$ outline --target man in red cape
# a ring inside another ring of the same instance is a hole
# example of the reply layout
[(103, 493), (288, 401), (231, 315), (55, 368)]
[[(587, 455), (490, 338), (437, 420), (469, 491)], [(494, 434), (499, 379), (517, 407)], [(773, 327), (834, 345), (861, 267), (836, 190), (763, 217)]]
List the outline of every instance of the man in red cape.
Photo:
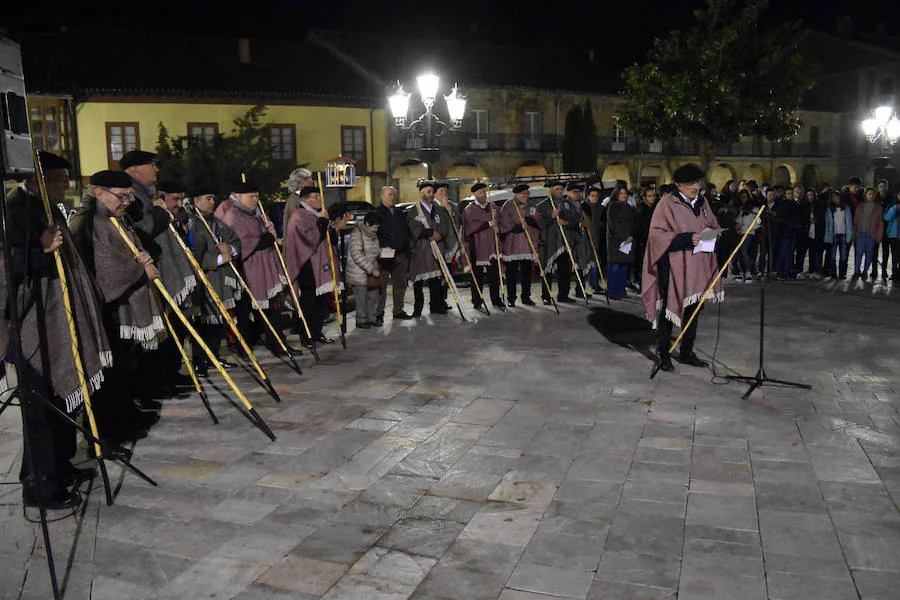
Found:
[[(694, 251), (701, 241), (701, 233), (706, 229), (719, 229), (716, 217), (704, 198), (698, 194), (705, 175), (702, 169), (691, 163), (677, 169), (673, 176), (677, 190), (663, 196), (653, 214), (647, 246), (644, 257), (642, 276), (643, 285), (642, 300), (647, 316), (659, 330), (658, 349), (661, 370), (668, 372), (674, 370), (669, 353), (673, 324), (682, 328), (683, 318), (689, 318), (693, 305), (699, 302), (716, 274), (716, 256), (714, 250)], [(684, 334), (677, 360), (683, 364), (698, 367), (707, 367), (708, 363), (698, 358), (693, 351), (699, 317), (699, 313)], [(724, 301), (724, 292), (720, 280), (711, 292), (708, 302)]]

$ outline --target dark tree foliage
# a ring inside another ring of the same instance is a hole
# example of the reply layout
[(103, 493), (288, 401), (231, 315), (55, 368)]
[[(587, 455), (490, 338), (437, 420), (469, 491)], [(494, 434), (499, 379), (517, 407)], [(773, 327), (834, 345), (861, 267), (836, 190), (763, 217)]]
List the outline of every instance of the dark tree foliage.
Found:
[(159, 136), (156, 150), (160, 169), (160, 180), (180, 180), (190, 189), (199, 186), (209, 186), (217, 190), (219, 198), (226, 195), (231, 191), (232, 184), (240, 180), (242, 173), (258, 185), (261, 196), (272, 199), (283, 194), (282, 182), (294, 166), (272, 159), (268, 123), (264, 121), (266, 107), (256, 106), (234, 120), (234, 129), (228, 134), (218, 134), (210, 140), (183, 136), (172, 138), (164, 124), (159, 123)]
[(632, 66), (624, 71), (625, 88), (621, 93), (628, 103), (620, 115), (626, 128), (643, 138), (668, 141), (681, 136), (698, 140), (704, 168), (713, 161), (715, 146), (731, 144), (748, 135), (763, 135), (772, 140), (790, 140), (801, 127), (797, 114), (804, 93), (812, 89), (816, 69), (806, 61), (800, 51), (805, 33), (799, 22), (785, 22), (775, 26), (759, 27), (759, 16), (768, 6), (768, 0), (707, 0), (706, 8), (695, 12), (696, 23), (684, 31), (673, 31), (664, 38), (654, 40), (645, 64)]

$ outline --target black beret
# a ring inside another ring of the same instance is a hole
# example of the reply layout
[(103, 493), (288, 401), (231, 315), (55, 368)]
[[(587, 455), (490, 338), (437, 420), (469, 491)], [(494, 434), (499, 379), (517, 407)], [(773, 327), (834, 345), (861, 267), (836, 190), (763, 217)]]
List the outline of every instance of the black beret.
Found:
[(482, 182), (478, 182), (471, 186), (470, 191), (472, 193), (474, 193), (480, 190), (488, 187), (488, 185)]
[(320, 194), (321, 192), (319, 188), (315, 186), (303, 186), (297, 193), (299, 197), (303, 198), (308, 196), (312, 194)]
[(676, 169), (673, 175), (673, 181), (676, 183), (690, 183), (702, 180), (705, 176), (704, 172), (699, 166), (689, 163)]
[(52, 153), (41, 150), (38, 154), (41, 167), (43, 171), (58, 169), (72, 169), (72, 165), (64, 158)]
[(132, 150), (123, 155), (119, 161), (119, 167), (123, 170), (133, 166), (138, 166), (153, 163), (156, 159), (157, 155), (155, 153), (139, 150)]
[(203, 196), (210, 195), (217, 196), (217, 190), (211, 186), (199, 186), (190, 192), (190, 198), (197, 198)]
[(579, 184), (571, 184), (567, 187), (569, 191), (583, 191), (584, 187), (583, 185)]
[(435, 183), (434, 187), (436, 192), (439, 189), (445, 188), (449, 189), (449, 184), (445, 182), (438, 182), (440, 183)]
[(172, 193), (185, 193), (187, 190), (186, 186), (177, 181), (167, 180), (168, 181), (161, 182), (156, 185), (157, 190), (161, 192)]
[(526, 184), (518, 184), (512, 188), (512, 192), (515, 194), (521, 193), (521, 192), (529, 190), (529, 186)]
[(558, 180), (550, 180), (546, 185), (547, 188), (550, 188), (558, 186), (563, 186), (564, 188), (565, 184), (562, 181)]
[(433, 190), (435, 187), (435, 183), (432, 181), (425, 180), (418, 183), (418, 190), (422, 190), (427, 187), (431, 187)]
[(245, 177), (241, 178), (236, 180), (230, 187), (230, 192), (239, 194), (248, 193), (254, 193), (259, 192), (259, 186)]
[(90, 185), (105, 188), (125, 188), (132, 187), (133, 183), (131, 177), (123, 171), (118, 171), (104, 170), (93, 174), (90, 179)]

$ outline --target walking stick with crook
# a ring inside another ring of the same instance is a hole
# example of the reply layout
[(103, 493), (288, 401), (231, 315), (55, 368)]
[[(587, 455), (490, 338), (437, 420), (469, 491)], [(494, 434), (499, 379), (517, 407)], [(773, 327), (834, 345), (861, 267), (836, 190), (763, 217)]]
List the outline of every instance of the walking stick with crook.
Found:
[(502, 267), (503, 259), (498, 230), (499, 226), (497, 222), (495, 208), (493, 203), (488, 197), (488, 202), (490, 206), (491, 218), (494, 223), (493, 231), (495, 244), (495, 255), (497, 264), (499, 284), (502, 298), (508, 300), (508, 295)]
[[(232, 260), (227, 263), (231, 268), (232, 272), (244, 291), (248, 296), (253, 307), (258, 313), (278, 344), (287, 355), (294, 369), (297, 373), (302, 375), (302, 370), (297, 364), (293, 354), (266, 314), (264, 310), (256, 299), (245, 280), (240, 274)], [(193, 213), (201, 220), (215, 244), (221, 243), (221, 238), (215, 235), (211, 227), (200, 210), (194, 207)]]
[[(326, 241), (328, 250), (333, 286), (333, 293), (342, 346), (345, 350), (347, 346), (345, 332), (346, 328), (345, 319), (343, 312), (339, 295), (337, 275), (335, 268), (335, 263), (332, 242), (330, 232), (331, 227), (329, 222), (329, 226), (326, 230)], [(325, 206), (324, 189), (322, 186), (322, 181), (321, 172), (317, 172), (317, 179), (322, 201), (322, 210), (327, 213)]]
[[(520, 222), (522, 226), (532, 254), (534, 262), (537, 263), (543, 282), (549, 292), (550, 288), (543, 265), (540, 259), (539, 255), (528, 230), (528, 226), (516, 202), (515, 198), (509, 201), (512, 202)], [(551, 293), (550, 298), (557, 315), (560, 314), (558, 306)]]
[(240, 332), (234, 319), (213, 287), (206, 274), (184, 241), (174, 228), (174, 224), (170, 223), (169, 228), (170, 232), (186, 255), (207, 291), (214, 304), (218, 309), (226, 323), (248, 357), (269, 393), (278, 402), (282, 402), (271, 381)]
[(450, 222), (460, 246), (460, 249), (464, 258), (469, 266), (469, 270), (473, 285), (481, 301), (483, 307), (487, 316), (490, 316), (490, 312), (484, 298), (482, 290), (475, 275), (474, 268), (468, 253), (466, 249), (465, 240), (462, 238), (460, 230), (456, 224), (451, 210), (447, 209), (449, 214)]
[[(272, 441), (277, 440), (274, 434), (215, 356), (212, 351), (193, 326), (159, 279), (157, 278), (152, 281), (159, 293), (182, 323), (193, 339), (202, 349), (211, 363), (215, 366), (242, 403), (249, 414), (249, 420)], [(116, 217), (110, 217), (110, 221), (132, 253), (137, 257), (140, 253), (136, 245), (128, 236)]]
[[(572, 271), (576, 274), (576, 279), (584, 297), (586, 306), (590, 308), (588, 298), (577, 263), (570, 244), (562, 225), (559, 221), (557, 216), (555, 220), (561, 234), (570, 261), (572, 266)], [(553, 209), (559, 211), (552, 196), (550, 196), (549, 200)]]
[[(320, 362), (320, 357), (316, 347), (315, 341), (312, 337), (308, 322), (299, 302), (299, 295), (294, 286), (286, 264), (282, 250), (276, 242), (274, 247), (284, 274), (287, 281), (293, 303), (303, 326), (309, 343), (308, 347), (313, 355), (316, 362)], [(260, 205), (259, 210), (267, 226), (271, 223), (266, 212)], [(208, 230), (209, 224), (201, 217)], [(237, 276), (237, 269), (233, 267)], [(247, 290), (249, 296), (249, 290), (244, 283)]]
[[(671, 354), (678, 345), (705, 302), (710, 297), (711, 292), (722, 276), (727, 270), (735, 257), (742, 247), (747, 237), (755, 228), (767, 206), (763, 204), (756, 213), (753, 220), (726, 261), (715, 276), (712, 282), (704, 292), (700, 300), (689, 318), (682, 327), (680, 333), (670, 347), (668, 352)], [(657, 360), (651, 372), (650, 379), (653, 379), (660, 369), (660, 361)], [(667, 293), (667, 291), (660, 293)]]

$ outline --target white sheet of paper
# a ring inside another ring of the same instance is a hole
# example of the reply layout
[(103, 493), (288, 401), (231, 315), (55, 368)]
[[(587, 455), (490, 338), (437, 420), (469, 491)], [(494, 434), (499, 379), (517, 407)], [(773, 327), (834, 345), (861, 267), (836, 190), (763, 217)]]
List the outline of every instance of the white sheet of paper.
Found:
[(710, 253), (715, 251), (716, 240), (715, 237), (713, 239), (707, 240), (702, 239), (693, 249), (693, 254), (704, 252)]
[(630, 254), (630, 253), (632, 249), (632, 242), (622, 242), (619, 247), (619, 251), (625, 254)]
[(714, 240), (717, 238), (719, 232), (715, 229), (709, 228), (705, 228), (700, 234), (701, 240), (705, 241)]
[(395, 257), (395, 249), (388, 247), (382, 247), (381, 249), (380, 258), (385, 259), (390, 259)]

